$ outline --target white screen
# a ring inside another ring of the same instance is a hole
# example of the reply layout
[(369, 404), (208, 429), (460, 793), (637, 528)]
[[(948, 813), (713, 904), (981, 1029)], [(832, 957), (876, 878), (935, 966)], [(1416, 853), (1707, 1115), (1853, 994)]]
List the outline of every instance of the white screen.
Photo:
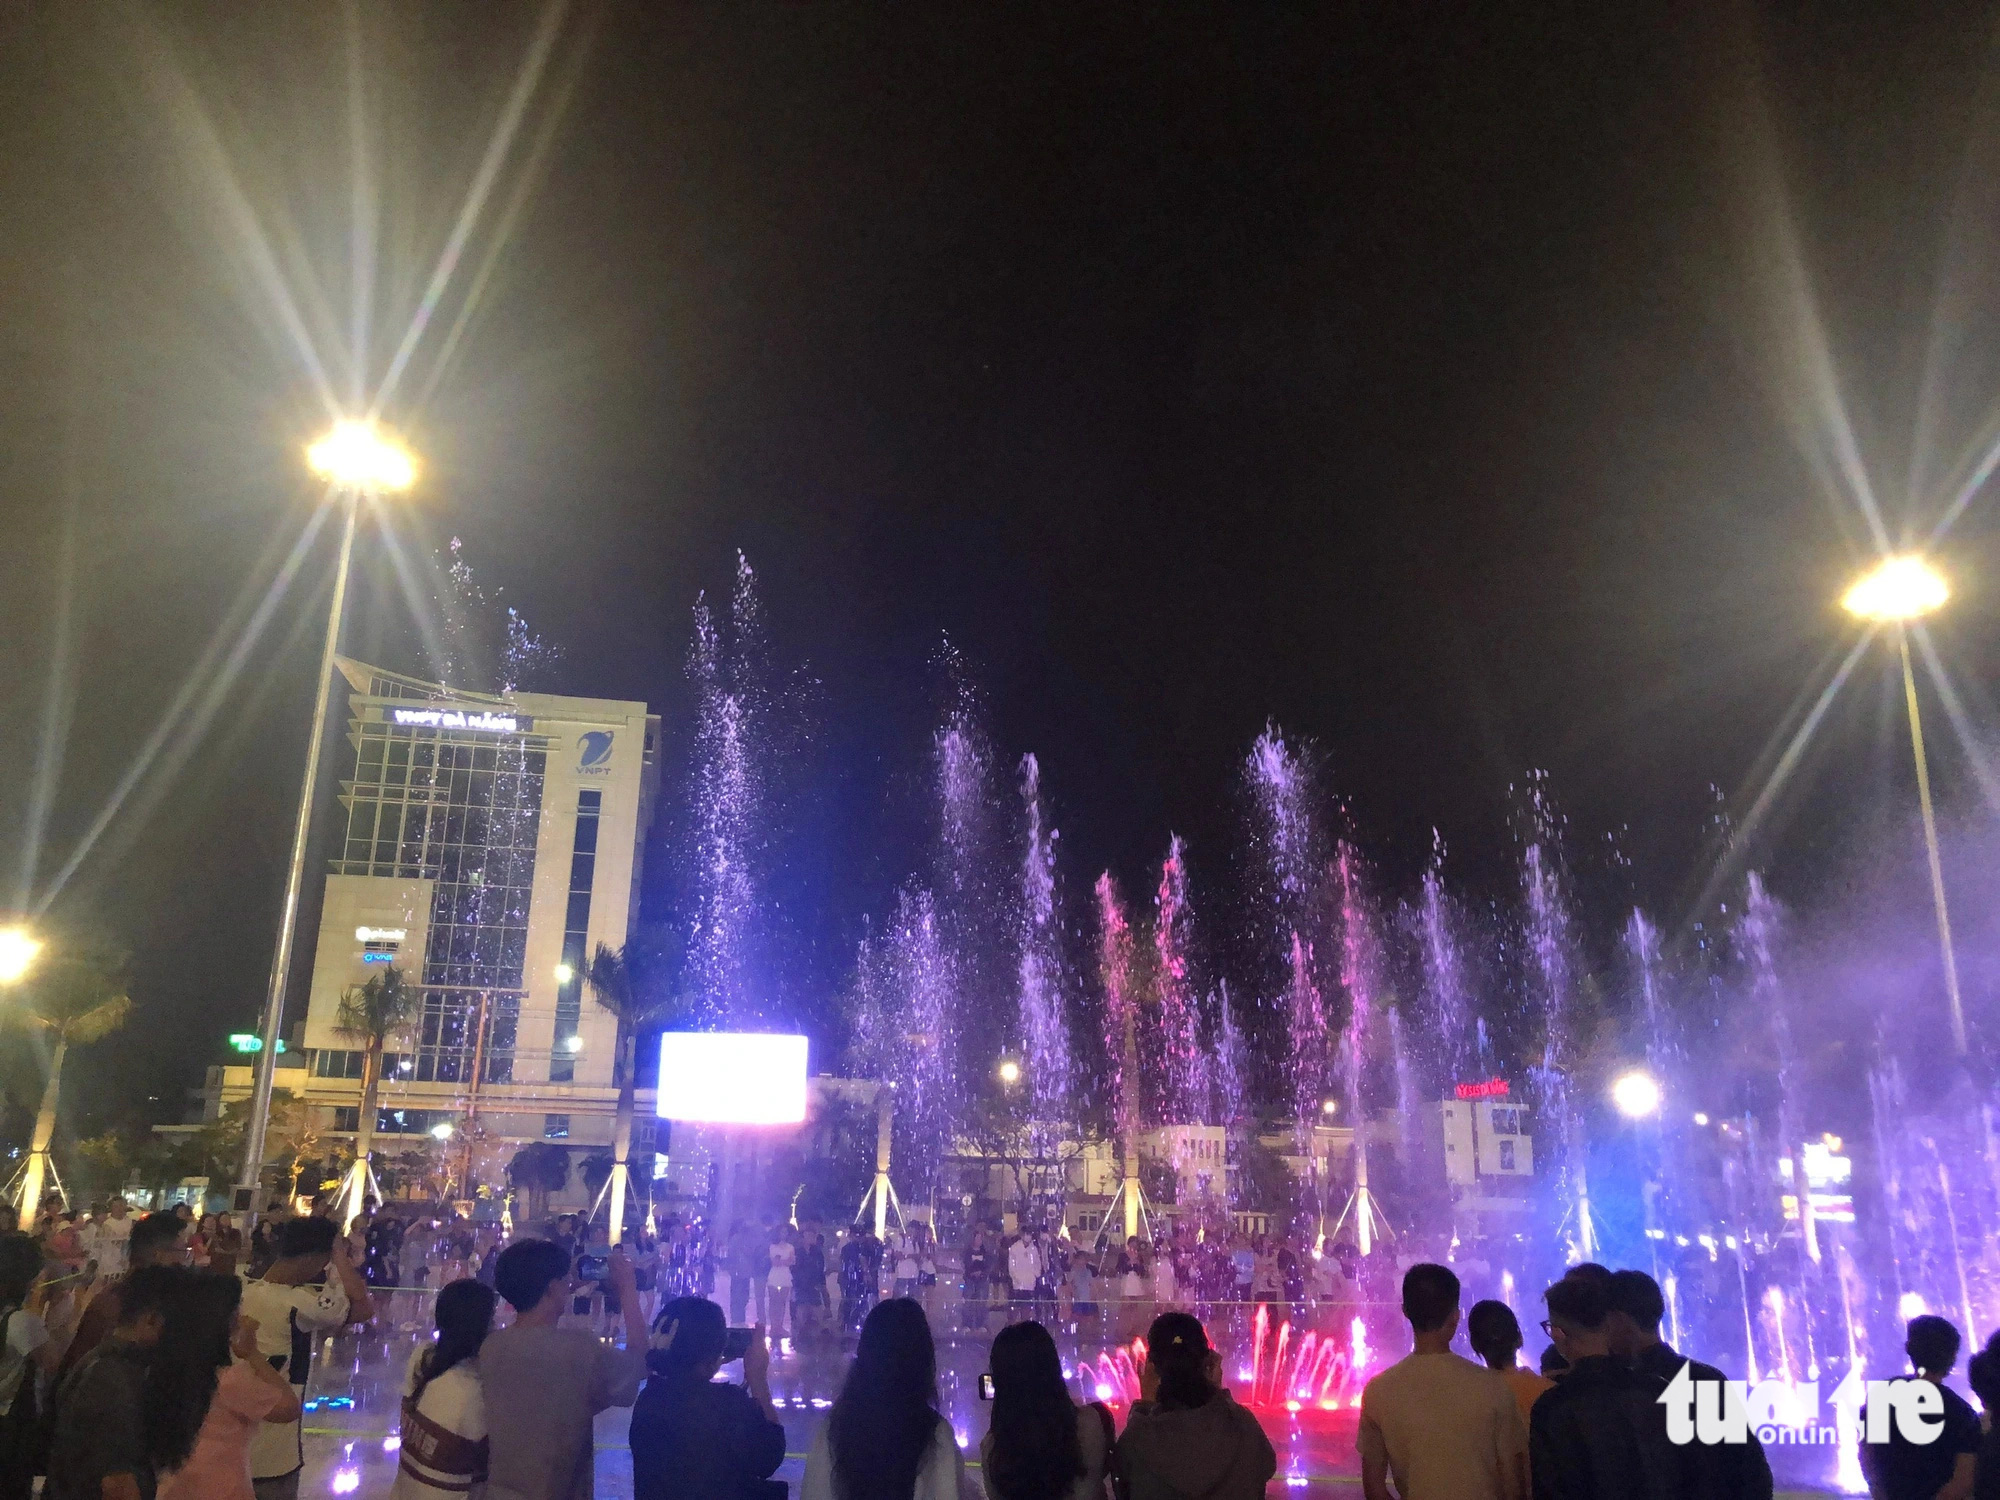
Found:
[(805, 1121), (807, 1097), (807, 1039), (803, 1036), (748, 1033), (667, 1033), (662, 1036), (656, 1112), (660, 1118), (697, 1123), (760, 1125), (795, 1124)]

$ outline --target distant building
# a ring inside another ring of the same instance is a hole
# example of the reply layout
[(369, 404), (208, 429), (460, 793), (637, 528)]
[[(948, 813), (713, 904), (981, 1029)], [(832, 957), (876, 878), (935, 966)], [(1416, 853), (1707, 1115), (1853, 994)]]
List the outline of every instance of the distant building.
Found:
[(1459, 1086), (1454, 1096), (1427, 1107), (1424, 1116), (1426, 1145), (1434, 1170), (1440, 1168), (1452, 1198), (1455, 1224), (1462, 1235), (1510, 1232), (1525, 1227), (1534, 1173), (1534, 1153), (1527, 1106), (1512, 1097), (1504, 1081)]
[[(466, 693), (342, 658), (338, 664), (347, 686), (347, 750), (334, 788), (342, 813), (327, 861), (307, 1013), (288, 1033), (304, 1046), (278, 1075), (279, 1086), (304, 1093), (328, 1135), (352, 1134), (357, 1124), (362, 1058), (359, 1041), (335, 1029), (342, 992), (394, 963), (421, 993), (421, 1018), (385, 1061), (376, 1151), (378, 1162), (447, 1123), (458, 1133), (476, 1119), (476, 1179), (495, 1183), (520, 1144), (547, 1139), (584, 1153), (609, 1147), (616, 1094), (612, 1082), (615, 1020), (584, 993), (583, 973), (597, 945), (622, 946), (636, 919), (642, 851), (658, 797), (658, 719), (640, 702), (522, 693), (501, 696)], [(208, 1118), (251, 1089), (249, 1066), (212, 1067), (203, 1108)], [(642, 1141), (650, 1129), (651, 1097), (640, 1106)]]

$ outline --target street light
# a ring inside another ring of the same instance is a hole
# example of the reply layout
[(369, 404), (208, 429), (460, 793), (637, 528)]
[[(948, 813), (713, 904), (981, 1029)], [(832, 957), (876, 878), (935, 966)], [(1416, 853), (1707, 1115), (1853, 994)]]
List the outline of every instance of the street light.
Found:
[(328, 483), (328, 498), (338, 498), (342, 507), (342, 533), (320, 665), (304, 775), (261, 1029), (262, 1050), (258, 1053), (239, 1180), (241, 1209), (253, 1212), (263, 1156), (303, 874), (335, 655), (338, 649), (360, 499), (408, 490), (416, 478), (416, 459), (397, 438), (370, 420), (341, 420), (305, 450), (308, 469)]
[(1614, 1104), (1620, 1113), (1633, 1120), (1645, 1119), (1658, 1113), (1661, 1103), (1661, 1090), (1657, 1080), (1644, 1070), (1633, 1070), (1619, 1076), (1612, 1084), (1611, 1095)]
[(456, 1130), (450, 1121), (442, 1121), (432, 1126), (429, 1133), (436, 1140), (440, 1142), (450, 1141)]
[(1962, 1058), (1967, 1054), (1967, 1039), (1929, 784), (1927, 761), (1908, 639), (1908, 623), (1940, 608), (1951, 596), (1946, 580), (1921, 557), (1906, 555), (1887, 558), (1848, 588), (1840, 603), (1851, 613), (1870, 622), (1895, 625), (1915, 764), (1926, 847), (1955, 1052)]
[(0, 984), (11, 985), (23, 979), (43, 948), (43, 943), (22, 926), (0, 927)]
[(998, 1068), (998, 1076), (1001, 1082), (1005, 1085), (1011, 1086), (1018, 1083), (1022, 1075), (1022, 1071), (1019, 1063), (1012, 1059), (1006, 1059), (1001, 1062)]

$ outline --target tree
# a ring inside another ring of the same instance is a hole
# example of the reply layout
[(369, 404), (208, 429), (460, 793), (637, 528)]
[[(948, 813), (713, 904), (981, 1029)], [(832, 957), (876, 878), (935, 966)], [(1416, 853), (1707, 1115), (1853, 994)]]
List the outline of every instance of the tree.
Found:
[(22, 1004), (7, 1008), (7, 1018), (45, 1036), (50, 1044), (49, 1067), (18, 1201), (23, 1225), (32, 1223), (39, 1208), (56, 1118), (62, 1069), (68, 1047), (93, 1044), (123, 1026), (132, 1006), (126, 987), (123, 956), (106, 949), (58, 948), (52, 957), (45, 958), (23, 983)]
[(406, 983), (399, 967), (391, 964), (358, 986), (350, 986), (342, 993), (334, 1025), (335, 1032), (362, 1043), (364, 1054), (361, 1101), (357, 1121), (354, 1165), (341, 1192), (347, 1226), (359, 1214), (368, 1186), (370, 1156), (377, 1113), (382, 1057), (387, 1039), (408, 1029), (421, 1011), (420, 991)]
[(528, 1196), (528, 1223), (538, 1223), (545, 1217), (548, 1196), (567, 1187), (571, 1171), (571, 1158), (568, 1148), (552, 1142), (534, 1142), (522, 1147), (509, 1161), (506, 1169), (510, 1185)]
[(630, 1189), (629, 1159), (636, 1086), (635, 1049), (640, 1031), (659, 1026), (680, 1008), (670, 990), (674, 955), (660, 929), (641, 932), (617, 951), (600, 942), (583, 978), (598, 1004), (617, 1019), (613, 1074), (618, 1093), (610, 1183), (610, 1242), (615, 1245), (622, 1241), (627, 1196)]

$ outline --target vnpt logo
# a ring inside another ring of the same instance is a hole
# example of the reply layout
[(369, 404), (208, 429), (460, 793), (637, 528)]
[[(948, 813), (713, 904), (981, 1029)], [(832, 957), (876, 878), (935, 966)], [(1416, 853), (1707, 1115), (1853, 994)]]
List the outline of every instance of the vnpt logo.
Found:
[(613, 746), (613, 731), (589, 731), (579, 737), (578, 771), (599, 775), (609, 774), (607, 763), (610, 758)]

